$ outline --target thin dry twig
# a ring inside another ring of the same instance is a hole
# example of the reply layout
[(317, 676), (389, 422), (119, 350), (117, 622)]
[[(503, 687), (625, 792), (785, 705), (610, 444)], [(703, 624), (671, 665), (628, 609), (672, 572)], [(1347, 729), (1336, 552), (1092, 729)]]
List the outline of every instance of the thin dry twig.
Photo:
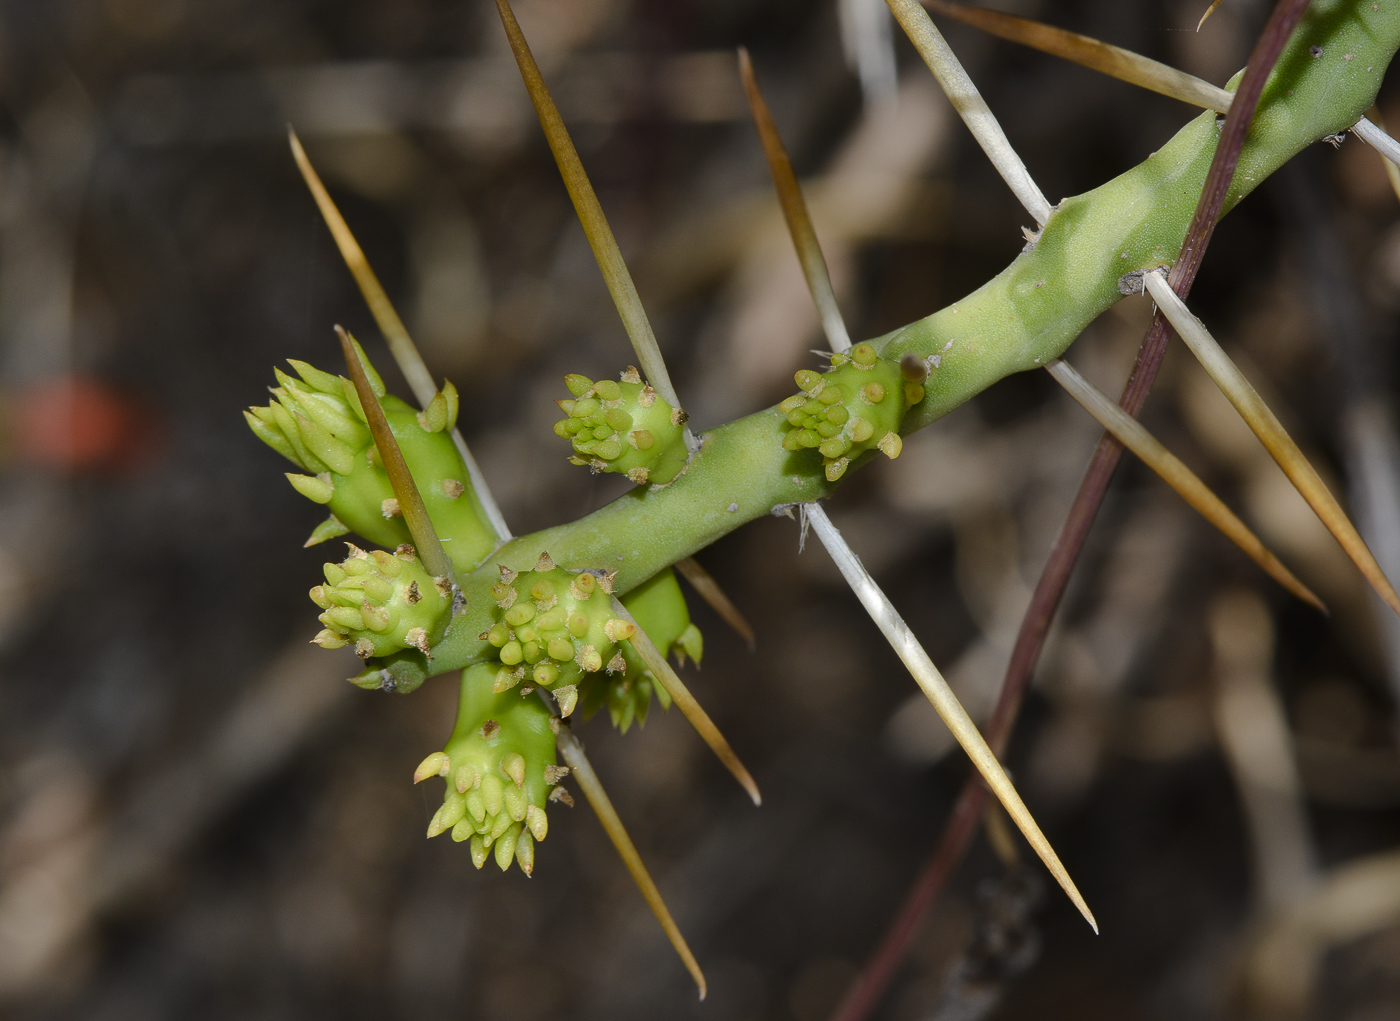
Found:
[(564, 724), (557, 735), (558, 747), (579, 785), (643, 896), (697, 985), (700, 999), (705, 999), (707, 992), (706, 979), (686, 942), (579, 742), (568, 727)]
[(982, 149), (1027, 211), (1043, 226), (1049, 218), (1052, 208), (1010, 143), (1000, 125), (974, 84), (918, 0), (887, 0), (889, 7)]
[(664, 656), (618, 598), (614, 596), (611, 601), (614, 614), (635, 625), (635, 632), (628, 641), (675, 703), (687, 720), (746, 791), (755, 805), (761, 805), (761, 793), (752, 776), (712, 720), (680, 679)]
[(756, 647), (756, 637), (751, 625), (707, 570), (693, 558), (689, 557), (675, 563), (674, 567), (690, 584), (716, 613), (744, 640), (751, 651)]
[(422, 563), (432, 576), (446, 578), (455, 585), (455, 570), (440, 541), (415, 482), (389, 426), (381, 406), (372, 389), (356, 341), (338, 324), (335, 329), (342, 348), (349, 374), (364, 412), (366, 421)]
[(1178, 459), (1139, 422), (1085, 379), (1065, 361), (1058, 359), (1046, 365), (1047, 371), (1107, 430), (1132, 451), (1207, 520), (1225, 535), (1277, 582), (1301, 599), (1325, 613), (1328, 609), (1317, 596), (1301, 583), (1207, 485)]
[(496, 5), (519, 69), (560, 172), (610, 293), (646, 377), (658, 394), (677, 409), (680, 405), (649, 320), (600, 203), (518, 23), (508, 0), (496, 0)]
[(1233, 405), (1379, 595), (1396, 614), (1400, 616), (1400, 598), (1355, 527), (1311, 464), (1243, 374), (1201, 322), (1167, 284), (1165, 275), (1158, 271), (1144, 275), (1144, 285), (1159, 307), (1217, 385)]
[(849, 585), (978, 770), (1029, 843), (1096, 933), (1098, 926), (1084, 899), (980, 732), (908, 626), (845, 541), (819, 504), (804, 505), (808, 520)]
[[(415, 344), (355, 238), (308, 158), (294, 130), (288, 126), (289, 141), (294, 158), (307, 185), (398, 366), (403, 373), (421, 407), (426, 408), (437, 392), (437, 388)], [(466, 465), (474, 493), (489, 522), (501, 540), (510, 539), (511, 533), (478, 465), (458, 428), (454, 426), (451, 436)]]
[(780, 205), (809, 289), (819, 314), (826, 337), (834, 352), (847, 351), (851, 346), (851, 341), (834, 294), (826, 262), (816, 235), (803, 194), (780, 134), (759, 88), (747, 49), (740, 47), (738, 53), (741, 76), (753, 121), (761, 141)]
[(920, 0), (925, 7), (999, 37), (1064, 59), (1101, 73), (1193, 105), (1223, 113), (1228, 110), (1233, 97), (1230, 92), (1194, 76), (1127, 50), (1078, 33), (993, 10), (952, 3), (947, 0)]

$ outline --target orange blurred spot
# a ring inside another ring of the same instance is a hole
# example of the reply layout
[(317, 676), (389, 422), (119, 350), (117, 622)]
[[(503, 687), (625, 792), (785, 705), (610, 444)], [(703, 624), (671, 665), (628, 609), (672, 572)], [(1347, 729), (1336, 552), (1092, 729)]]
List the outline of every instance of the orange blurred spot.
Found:
[(88, 377), (66, 377), (39, 383), (10, 395), (5, 407), (9, 454), (12, 459), (63, 469), (131, 469), (150, 459), (156, 448), (157, 432), (154, 415), (139, 403), (103, 381)]

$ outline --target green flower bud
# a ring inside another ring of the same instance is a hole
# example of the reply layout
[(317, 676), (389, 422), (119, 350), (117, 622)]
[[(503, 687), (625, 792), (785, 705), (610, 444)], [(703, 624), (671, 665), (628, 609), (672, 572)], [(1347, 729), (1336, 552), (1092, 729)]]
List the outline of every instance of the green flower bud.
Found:
[(429, 575), (408, 546), (396, 555), (377, 550), (371, 555), (349, 544), (350, 555), (340, 565), (325, 564), (327, 584), (312, 589), (312, 600), (326, 609), (319, 619), (342, 644), (354, 644), (362, 658), (387, 655), (411, 647), (429, 656), (432, 643), (440, 639), (450, 616), (450, 588)]
[(555, 435), (571, 440), (576, 462), (590, 465), (594, 470), (624, 474), (637, 483), (667, 484), (684, 469), (689, 456), (684, 441), (685, 414), (657, 396), (650, 386), (643, 384), (637, 370), (630, 366), (617, 381), (603, 380), (595, 382), (577, 374), (566, 376), (564, 381), (577, 400), (558, 402), (568, 417), (554, 424)]
[(470, 840), (473, 864), (480, 869), (490, 855), (504, 871), (516, 860), (528, 876), (534, 869), (534, 843), (544, 839), (548, 831), (547, 804), (551, 788), (563, 774), (556, 765), (555, 741), (548, 709), (538, 698), (523, 698), (515, 691), (494, 691), (494, 670), (487, 664), (479, 664), (462, 672), (456, 727), (444, 750), (428, 756), (415, 774), (415, 782), (439, 775), (449, 779), (443, 802), (428, 827), (429, 838), (449, 831), (456, 842)]

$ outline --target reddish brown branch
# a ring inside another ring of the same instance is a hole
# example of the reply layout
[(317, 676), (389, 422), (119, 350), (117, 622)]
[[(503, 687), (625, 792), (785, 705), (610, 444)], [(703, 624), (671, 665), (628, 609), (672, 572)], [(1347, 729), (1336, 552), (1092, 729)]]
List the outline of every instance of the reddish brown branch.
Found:
[[(1000, 696), (986, 731), (987, 742), (998, 755), (1002, 755), (1055, 614), (1124, 448), (1110, 434), (1103, 435), (1089, 464), (1070, 512), (1034, 591), (1009, 662)], [(1308, 0), (1279, 0), (1255, 45), (1224, 124), (1200, 198), (1177, 259), (1167, 278), (1173, 289), (1184, 298), (1191, 287), (1222, 211), (1253, 117), (1268, 78), (1308, 4)], [(976, 775), (968, 780), (936, 846), (876, 950), (833, 1017), (833, 1021), (864, 1021), (872, 1014), (905, 957), (911, 941), (968, 848), (986, 800), (986, 791)], [(1156, 312), (1118, 403), (1133, 416), (1139, 415), (1165, 355), (1170, 332), (1163, 316)]]

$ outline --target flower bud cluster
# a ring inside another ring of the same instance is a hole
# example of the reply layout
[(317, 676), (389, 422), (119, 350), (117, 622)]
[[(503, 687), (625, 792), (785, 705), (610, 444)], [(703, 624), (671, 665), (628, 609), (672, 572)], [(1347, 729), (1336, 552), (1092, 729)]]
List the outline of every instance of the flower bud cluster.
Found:
[(425, 757), (413, 776), (415, 784), (433, 776), (443, 776), (447, 783), (443, 803), (432, 818), (426, 834), (430, 838), (449, 831), (455, 842), (470, 840), (472, 863), (480, 869), (491, 856), (503, 872), (516, 860), (527, 875), (533, 873), (535, 843), (544, 839), (548, 830), (547, 801), (573, 802), (559, 782), (569, 771), (556, 766), (555, 726), (547, 707), (537, 698), (522, 699), (513, 692), (496, 692), (493, 667), (480, 664), (463, 671), (456, 726), (444, 750)]
[[(351, 381), (292, 359), (291, 364), (300, 379), (274, 369), (279, 385), (271, 390), (275, 400), (267, 406), (250, 408), (244, 415), (256, 435), (308, 474), (287, 474), (288, 481), (305, 497), (328, 507), (331, 516), (312, 533), (308, 546), (352, 531), (377, 545), (392, 549), (411, 540), (394, 492), (373, 441), (357, 394)], [(457, 391), (449, 381), (421, 413), (385, 392), (382, 381), (361, 353), (369, 380), (445, 548), (459, 570), (470, 571), (496, 546), (495, 536), (470, 486), (467, 468), (451, 436), (460, 406)]]
[(783, 401), (778, 408), (787, 416), (788, 429), (782, 442), (786, 450), (817, 449), (822, 456), (827, 481), (834, 482), (841, 478), (852, 460), (875, 447), (891, 458), (898, 457), (903, 445), (897, 429), (907, 409), (923, 399), (922, 374), (901, 372), (901, 363), (879, 357), (871, 345), (863, 342), (847, 352), (831, 355), (831, 368), (824, 373), (805, 369), (797, 372), (794, 379), (802, 392)]
[(410, 647), (430, 656), (431, 645), (440, 639), (450, 615), (452, 599), (451, 586), (447, 579), (431, 577), (418, 559), (413, 548), (405, 543), (392, 554), (377, 550), (368, 553), (347, 542), (349, 554), (341, 564), (324, 564), (326, 583), (310, 589), (310, 599), (324, 610), (319, 619), (326, 627), (312, 641), (330, 650), (352, 644), (359, 658), (382, 657)]
[(501, 581), (491, 588), (496, 601), (495, 624), (479, 637), (493, 646), (500, 663), (493, 686), (498, 693), (522, 684), (550, 689), (558, 702), (561, 714), (568, 717), (577, 704), (579, 683), (587, 675), (622, 668), (618, 645), (635, 635), (635, 625), (613, 615), (610, 597), (611, 579), (587, 573), (572, 574), (556, 567), (545, 552), (532, 570), (518, 574), (501, 566)]
[(576, 373), (565, 377), (565, 383), (575, 399), (557, 401), (567, 417), (555, 423), (555, 434), (571, 441), (574, 452), (571, 462), (589, 466), (596, 472), (619, 472), (638, 484), (670, 482), (686, 465), (688, 454), (684, 439), (685, 413), (658, 396), (649, 384), (643, 384), (636, 367), (630, 367), (620, 375), (620, 382), (609, 380), (594, 381)]

